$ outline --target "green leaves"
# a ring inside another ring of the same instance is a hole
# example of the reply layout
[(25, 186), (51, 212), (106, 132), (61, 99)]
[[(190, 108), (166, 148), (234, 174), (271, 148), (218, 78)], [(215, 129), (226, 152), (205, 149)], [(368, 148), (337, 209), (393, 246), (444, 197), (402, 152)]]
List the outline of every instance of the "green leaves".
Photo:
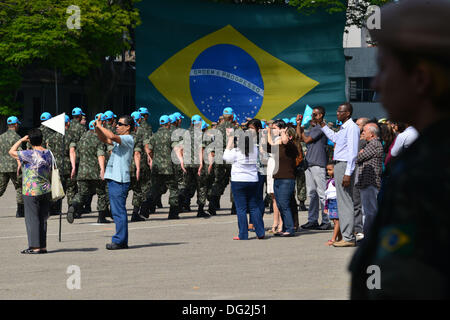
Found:
[[(34, 63), (69, 74), (81, 76), (87, 76), (92, 69), (100, 67), (107, 57), (115, 57), (131, 47), (130, 31), (140, 23), (139, 12), (133, 6), (136, 0), (33, 0), (1, 0), (0, 5), (0, 84), (9, 82), (11, 86), (20, 86), (20, 81), (4, 75), (3, 70), (14, 70), (18, 71)], [(70, 29), (66, 23), (72, 16), (66, 12), (70, 5), (79, 6), (81, 29)], [(3, 89), (0, 93), (0, 101), (5, 100), (7, 94)]]

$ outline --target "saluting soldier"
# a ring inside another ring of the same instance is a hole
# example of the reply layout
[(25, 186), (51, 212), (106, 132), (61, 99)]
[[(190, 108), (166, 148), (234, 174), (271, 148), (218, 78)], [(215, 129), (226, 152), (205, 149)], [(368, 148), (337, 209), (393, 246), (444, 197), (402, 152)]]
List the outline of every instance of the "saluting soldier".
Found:
[[(8, 185), (9, 180), (11, 180), (16, 191), (16, 198), (17, 206), (16, 217), (24, 217), (24, 207), (22, 195), (22, 182), (21, 178), (20, 162), (10, 157), (8, 152), (15, 143), (20, 140), (20, 136), (17, 133), (20, 123), (17, 117), (11, 115), (7, 120), (7, 124), (8, 128), (6, 132), (0, 135), (0, 197), (3, 195)], [(19, 146), (18, 150), (22, 150)]]
[(80, 160), (79, 171), (77, 176), (78, 192), (73, 199), (72, 204), (69, 208), (67, 215), (67, 221), (72, 224), (75, 218), (80, 218), (82, 206), (90, 195), (95, 192), (98, 197), (97, 207), (99, 214), (97, 223), (111, 223), (106, 218), (107, 203), (106, 199), (107, 197), (104, 184), (106, 183), (104, 177), (106, 164), (105, 159), (105, 144), (99, 140), (95, 132), (95, 119), (89, 123), (89, 131), (84, 133), (77, 145), (77, 150)]
[(159, 118), (160, 128), (150, 139), (149, 148), (150, 150), (149, 157), (150, 169), (152, 170), (151, 179), (151, 189), (143, 206), (149, 207), (154, 211), (155, 201), (160, 197), (162, 188), (167, 186), (170, 193), (169, 200), (170, 209), (168, 219), (179, 219), (178, 187), (171, 158), (172, 150), (177, 143), (172, 143), (171, 139), (170, 122), (169, 116), (164, 115)]

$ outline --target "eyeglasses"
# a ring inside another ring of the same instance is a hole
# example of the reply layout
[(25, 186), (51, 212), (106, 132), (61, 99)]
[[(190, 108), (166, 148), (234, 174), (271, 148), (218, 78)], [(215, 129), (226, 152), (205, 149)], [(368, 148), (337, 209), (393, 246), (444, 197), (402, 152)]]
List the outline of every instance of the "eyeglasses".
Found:
[(120, 126), (129, 126), (129, 124), (125, 124), (121, 122), (117, 122), (117, 125)]

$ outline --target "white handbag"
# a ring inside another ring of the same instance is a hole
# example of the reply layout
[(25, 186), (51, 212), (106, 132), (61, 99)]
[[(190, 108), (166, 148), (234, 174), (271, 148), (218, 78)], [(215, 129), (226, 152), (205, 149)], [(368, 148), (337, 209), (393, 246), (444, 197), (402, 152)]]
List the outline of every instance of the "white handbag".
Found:
[(52, 156), (52, 168), (51, 185), (52, 201), (57, 201), (65, 197), (65, 193), (63, 187), (60, 177), (59, 173), (59, 169), (57, 168), (55, 159), (51, 151), (50, 152)]

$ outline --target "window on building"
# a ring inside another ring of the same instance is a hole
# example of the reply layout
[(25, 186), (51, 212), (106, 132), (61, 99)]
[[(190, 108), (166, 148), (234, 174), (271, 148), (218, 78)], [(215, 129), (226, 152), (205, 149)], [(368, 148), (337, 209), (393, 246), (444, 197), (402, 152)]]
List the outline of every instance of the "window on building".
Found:
[(351, 102), (374, 102), (378, 101), (376, 93), (371, 87), (371, 83), (374, 77), (356, 77), (354, 78), (349, 78), (349, 93)]

